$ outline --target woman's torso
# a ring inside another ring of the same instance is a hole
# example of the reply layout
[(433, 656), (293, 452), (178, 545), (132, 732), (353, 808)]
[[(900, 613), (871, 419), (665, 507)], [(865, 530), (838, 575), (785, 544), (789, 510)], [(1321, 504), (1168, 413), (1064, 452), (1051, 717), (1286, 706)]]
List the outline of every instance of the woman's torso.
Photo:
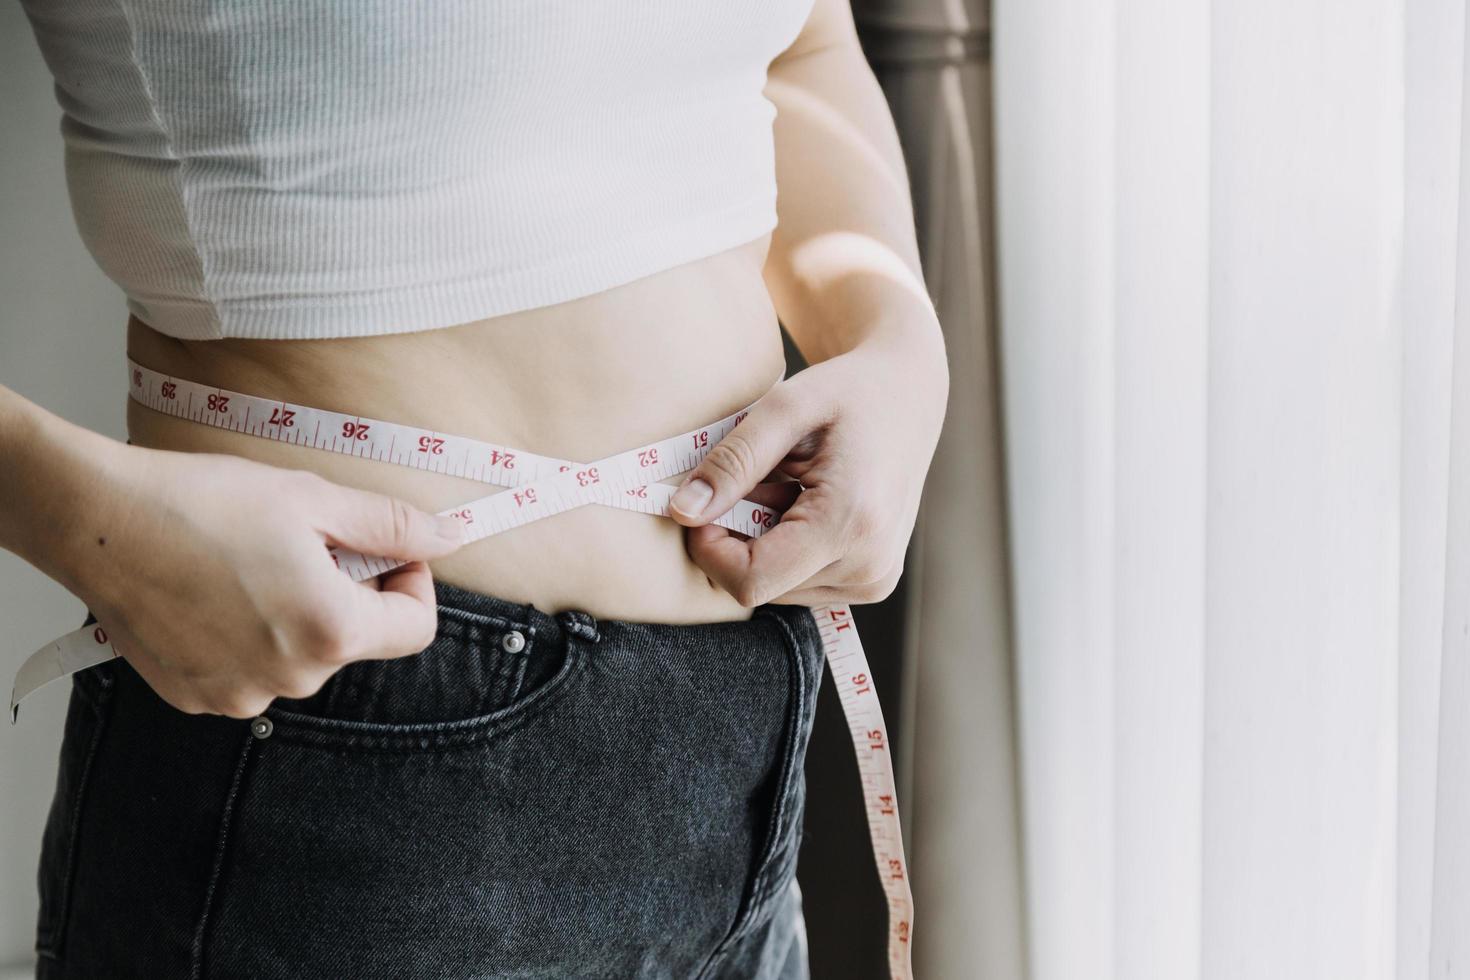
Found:
[[(543, 454), (586, 461), (699, 426), (749, 404), (782, 373), (782, 344), (761, 271), (775, 219), (773, 104), (762, 94), (769, 62), (797, 36), (811, 2), (667, 0), (631, 5), (459, 0), (426, 6), (383, 0), (269, 0), (248, 4), (128, 0), (25, 1), (39, 41), (56, 78), (71, 200), (84, 241), (129, 299), (129, 354), (144, 366), (221, 387), (476, 437)], [(434, 567), (445, 582), (554, 609), (573, 606), (603, 617), (677, 622), (748, 618), (687, 559), (681, 528), (670, 520), (588, 506), (468, 547)], [(231, 452), (392, 494), (436, 511), (486, 494), (486, 486), (222, 432), (129, 406), (132, 439), (150, 447)]]
[[(332, 340), (180, 340), (160, 334), (135, 317), (129, 321), (129, 355), (141, 364), (179, 377), (281, 400), (422, 426), (577, 461), (592, 460), (701, 425), (750, 404), (783, 374), (784, 356), (778, 324), (761, 272), (769, 241), (766, 237), (579, 299), (441, 329)], [(674, 623), (745, 619), (750, 613), (704, 575), (686, 553), (683, 528), (669, 519), (588, 505), (480, 542), (433, 564), (435, 577), (464, 588), (533, 604), (546, 611), (579, 608), (601, 617)], [(130, 402), (127, 423), (133, 443), (157, 448), (238, 454), (277, 466), (309, 469), (341, 484), (388, 493), (435, 512), (495, 491), (484, 484), (265, 440), (168, 417)]]

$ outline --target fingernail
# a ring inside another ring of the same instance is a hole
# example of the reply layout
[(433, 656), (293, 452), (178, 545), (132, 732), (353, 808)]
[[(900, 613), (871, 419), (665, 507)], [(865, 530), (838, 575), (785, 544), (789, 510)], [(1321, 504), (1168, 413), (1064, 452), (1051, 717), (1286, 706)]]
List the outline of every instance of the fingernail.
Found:
[(459, 542), (463, 540), (464, 525), (458, 518), (439, 514), (436, 518), (436, 531), (439, 536), (450, 541)]
[(713, 490), (709, 484), (700, 478), (693, 478), (677, 490), (670, 502), (670, 507), (689, 517), (698, 517), (712, 498)]

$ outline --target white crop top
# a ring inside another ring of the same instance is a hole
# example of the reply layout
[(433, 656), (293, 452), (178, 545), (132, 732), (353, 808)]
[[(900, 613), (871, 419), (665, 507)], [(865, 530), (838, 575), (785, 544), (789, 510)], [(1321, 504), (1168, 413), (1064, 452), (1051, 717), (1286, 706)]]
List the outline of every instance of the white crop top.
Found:
[(57, 86), (71, 205), (86, 246), (141, 320), (175, 338), (320, 338), (403, 332), (456, 324), (587, 295), (758, 238), (776, 225), (771, 103), (761, 94), (770, 62), (796, 38), (812, 0), (22, 0)]

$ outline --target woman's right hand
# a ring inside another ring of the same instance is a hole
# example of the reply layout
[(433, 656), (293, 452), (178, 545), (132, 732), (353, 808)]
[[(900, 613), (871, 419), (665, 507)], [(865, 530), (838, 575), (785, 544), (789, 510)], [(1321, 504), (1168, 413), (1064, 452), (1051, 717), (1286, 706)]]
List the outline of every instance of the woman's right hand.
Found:
[[(448, 554), (462, 544), (462, 526), (456, 519), (427, 514), (393, 498), (343, 487), (307, 472), (282, 469), (227, 455), (181, 453), (128, 446), (98, 437), (90, 478), (67, 512), (66, 555), (57, 556), (58, 578), (89, 605), (118, 651), (162, 698), (181, 711), (245, 718), (260, 714), (275, 696), (294, 698), (311, 695), (340, 667), (358, 659), (398, 657), (423, 650), (436, 630), (436, 603), (427, 561)], [(411, 562), (377, 580), (355, 584), (337, 569), (326, 548), (330, 544)]]

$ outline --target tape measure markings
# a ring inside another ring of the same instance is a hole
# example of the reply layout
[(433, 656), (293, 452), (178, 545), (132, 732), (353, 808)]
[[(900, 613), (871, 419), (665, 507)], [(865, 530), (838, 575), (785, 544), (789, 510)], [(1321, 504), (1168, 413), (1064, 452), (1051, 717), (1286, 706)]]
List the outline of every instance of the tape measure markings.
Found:
[[(442, 512), (463, 521), (467, 544), (578, 507), (597, 504), (665, 517), (676, 486), (658, 481), (692, 470), (749, 412), (749, 406), (711, 424), (590, 463), (563, 460), (466, 437), (214, 388), (164, 375), (129, 361), (129, 396), (154, 411), (249, 435), (458, 477), (507, 488)], [(845, 603), (811, 607), (856, 756), (875, 861), (889, 910), (888, 949), (890, 973), (894, 980), (911, 980), (912, 899), (907, 876), (887, 729), (855, 622)], [(28, 657), (17, 673), (11, 699), (12, 724), (22, 699), (44, 684), (118, 656), (101, 625), (92, 625), (69, 633)], [(712, 523), (755, 537), (775, 526), (780, 513), (773, 507), (744, 498)], [(367, 580), (406, 563), (395, 559), (363, 555), (346, 548), (329, 548), (339, 567), (354, 580)], [(302, 438), (307, 425), (313, 428), (309, 441)], [(332, 436), (324, 442), (323, 426)]]

